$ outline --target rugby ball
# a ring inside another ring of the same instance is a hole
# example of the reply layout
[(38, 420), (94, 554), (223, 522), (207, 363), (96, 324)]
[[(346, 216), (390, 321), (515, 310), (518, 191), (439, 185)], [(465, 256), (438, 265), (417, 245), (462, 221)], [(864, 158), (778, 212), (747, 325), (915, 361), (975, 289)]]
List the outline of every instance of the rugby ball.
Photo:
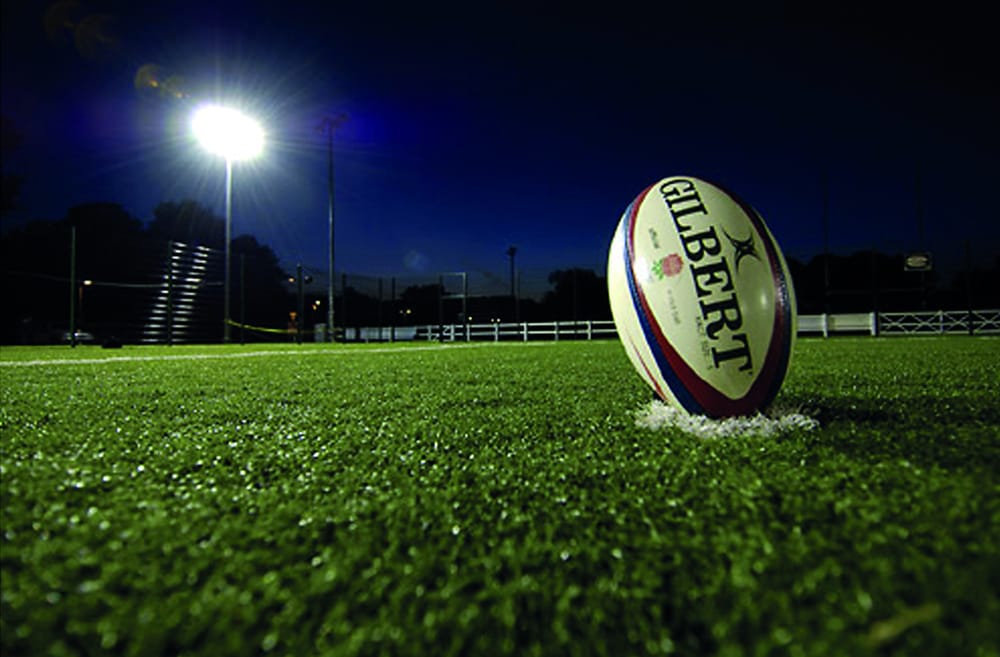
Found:
[(607, 281), (610, 303), (618, 335), (635, 369), (661, 399), (696, 414), (719, 418), (754, 414), (772, 402), (785, 378), (796, 333), (796, 309), (791, 277), (780, 248), (759, 214), (745, 202), (719, 186), (694, 177), (668, 177), (643, 190), (626, 209), (614, 233), (609, 252)]

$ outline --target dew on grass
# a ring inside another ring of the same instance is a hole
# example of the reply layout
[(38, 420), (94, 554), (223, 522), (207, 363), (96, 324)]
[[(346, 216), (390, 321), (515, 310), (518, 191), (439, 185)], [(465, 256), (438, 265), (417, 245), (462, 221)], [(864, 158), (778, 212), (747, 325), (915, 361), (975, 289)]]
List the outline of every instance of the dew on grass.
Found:
[(277, 632), (269, 632), (264, 638), (261, 643), (261, 649), (266, 652), (270, 651), (274, 649), (278, 642), (279, 637)]
[[(430, 655), (466, 648), (466, 652), (586, 652), (667, 654), (708, 648), (719, 653), (794, 651), (803, 625), (815, 632), (816, 643), (797, 652), (823, 655), (836, 645), (853, 654), (918, 640), (961, 649), (994, 634), (986, 613), (953, 614), (947, 627), (914, 605), (935, 594), (934, 582), (948, 581), (955, 602), (996, 599), (988, 585), (992, 537), (988, 511), (995, 463), (996, 375), (986, 372), (967, 401), (937, 405), (922, 372), (876, 386), (878, 371), (898, 372), (872, 359), (874, 374), (843, 383), (851, 366), (830, 355), (850, 342), (808, 343), (789, 394), (823, 422), (822, 430), (789, 429), (782, 439), (702, 441), (673, 426), (656, 433), (634, 426), (644, 386), (609, 386), (604, 371), (629, 382), (634, 374), (616, 345), (566, 345), (604, 351), (614, 358), (605, 370), (558, 347), (559, 369), (529, 357), (516, 361), (525, 378), (510, 377), (513, 404), (462, 406), (453, 400), (493, 401), (502, 395), (473, 383), (452, 388), (456, 372), (508, 366), (488, 347), (489, 362), (450, 369), (430, 361), (410, 368), (411, 354), (401, 354), (383, 368), (324, 367), (311, 375), (333, 389), (293, 400), (310, 413), (282, 411), (272, 390), (283, 369), (263, 366), (258, 377), (232, 377), (207, 385), (208, 370), (176, 379), (176, 395), (190, 398), (193, 384), (208, 391), (185, 411), (145, 416), (121, 425), (134, 440), (114, 436), (115, 411), (132, 390), (51, 422), (45, 435), (31, 435), (9, 404), (1, 472), (5, 491), (4, 526), (17, 567), (4, 594), (14, 641), (28, 639), (43, 652), (71, 652), (70, 638), (79, 636), (96, 650), (157, 652), (167, 640), (176, 653), (196, 651), (218, 608), (238, 608), (241, 631), (229, 633), (232, 654), (263, 653), (270, 633), (271, 653), (298, 652), (313, 637), (318, 651), (358, 652), (371, 645), (391, 651), (412, 628), (411, 654)], [(282, 577), (269, 585), (251, 578), (271, 568)], [(751, 589), (735, 590), (730, 562)], [(101, 587), (85, 597), (76, 588), (95, 579)], [(24, 387), (9, 385), (3, 393), (17, 403)], [(734, 629), (751, 634), (747, 647), (733, 639)], [(87, 632), (66, 636), (70, 624)], [(377, 557), (380, 565), (357, 577)], [(789, 413), (770, 410), (771, 421)]]
[(101, 583), (96, 580), (84, 580), (78, 587), (78, 591), (84, 594), (93, 593), (101, 589)]

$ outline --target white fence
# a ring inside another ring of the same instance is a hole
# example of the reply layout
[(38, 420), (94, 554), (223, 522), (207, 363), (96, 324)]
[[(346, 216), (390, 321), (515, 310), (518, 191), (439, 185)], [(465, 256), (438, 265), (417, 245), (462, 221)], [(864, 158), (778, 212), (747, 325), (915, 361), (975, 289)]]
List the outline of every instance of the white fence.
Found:
[(1000, 310), (973, 310), (971, 311), (950, 311), (899, 313), (880, 313), (879, 318), (879, 332), (883, 334), (1000, 334)]
[(586, 340), (615, 338), (617, 334), (613, 320), (600, 320), (598, 321), (569, 321), (518, 323), (501, 323), (431, 326), (418, 327), (414, 338), (418, 340), (465, 341), (521, 341), (544, 340), (554, 341), (565, 340)]
[(799, 317), (799, 335), (820, 334), (826, 337), (832, 334), (857, 333), (872, 335), (964, 334), (969, 335), (1000, 334), (1000, 310), (967, 310), (963, 311), (938, 311), (807, 315)]
[[(430, 325), (411, 327), (367, 327), (342, 329), (338, 331), (341, 338), (351, 342), (428, 341), (458, 342), (481, 341), (591, 340), (616, 338), (617, 334), (613, 320), (591, 321)], [(798, 334), (830, 336), (838, 334), (887, 335), (954, 334), (980, 335), (1000, 334), (1000, 310), (976, 310), (972, 311), (940, 311), (897, 313), (860, 313), (801, 315), (798, 319)]]
[(546, 340), (550, 341), (608, 339), (616, 338), (617, 334), (613, 321), (609, 320), (594, 321), (563, 321), (549, 322), (427, 325), (403, 327), (358, 327), (338, 328), (338, 340), (353, 342), (432, 341), (457, 342), (480, 341), (523, 341)]
[(866, 333), (873, 336), (878, 334), (878, 318), (876, 313), (851, 313), (847, 314), (837, 314), (803, 315), (798, 317), (798, 335), (819, 333), (826, 337), (833, 333)]

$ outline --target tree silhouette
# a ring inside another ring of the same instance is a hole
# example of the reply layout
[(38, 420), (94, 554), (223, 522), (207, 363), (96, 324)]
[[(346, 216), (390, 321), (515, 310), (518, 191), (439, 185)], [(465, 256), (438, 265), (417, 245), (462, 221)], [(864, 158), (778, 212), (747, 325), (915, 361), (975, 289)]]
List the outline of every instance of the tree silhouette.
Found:
[[(115, 335), (130, 342), (138, 340), (158, 295), (162, 294), (170, 253), (168, 239), (221, 249), (223, 221), (194, 201), (160, 203), (154, 212), (154, 218), (148, 228), (116, 203), (91, 203), (75, 206), (59, 221), (34, 221), (6, 232), (2, 240), (4, 313), (2, 338), (5, 343), (51, 341), (54, 335), (67, 329), (71, 295), (76, 301), (78, 327), (104, 336)], [(294, 304), (276, 253), (247, 234), (232, 239), (232, 318), (271, 328), (283, 327)], [(221, 300), (209, 295), (198, 310), (199, 319), (213, 326), (222, 318)], [(75, 229), (77, 290), (69, 290), (71, 233)]]
[[(252, 235), (240, 235), (232, 240), (231, 249), (232, 256), (233, 316), (237, 320), (243, 316), (247, 324), (274, 328), (282, 326), (287, 320), (287, 313), (295, 308), (295, 298), (286, 285), (286, 275), (280, 265), (279, 259), (270, 247), (261, 244)], [(240, 303), (246, 304), (242, 309)]]
[[(53, 332), (68, 329), (68, 309), (70, 296), (75, 295), (79, 310), (85, 306), (90, 323), (110, 324), (139, 321), (146, 311), (145, 289), (134, 286), (156, 282), (156, 263), (162, 256), (162, 251), (153, 250), (140, 221), (130, 216), (120, 205), (112, 203), (89, 203), (72, 207), (63, 220), (55, 222), (33, 221), (4, 235), (2, 252), (4, 265), (3, 292), (6, 304), (3, 331), (4, 341), (35, 341), (51, 339)], [(71, 233), (76, 230), (76, 290), (69, 290)]]
[(606, 279), (590, 269), (574, 268), (554, 271), (548, 275), (548, 281), (554, 288), (545, 294), (542, 303), (551, 319), (566, 320), (602, 320), (611, 318)]
[[(286, 285), (286, 276), (280, 265), (279, 259), (270, 247), (261, 244), (251, 235), (238, 235), (231, 240), (231, 316), (236, 322), (243, 318), (247, 324), (269, 328), (286, 326), (289, 311), (295, 310), (295, 298)], [(162, 202), (156, 206), (148, 230), (151, 235), (163, 240), (172, 240), (191, 245), (199, 245), (221, 250), (225, 248), (225, 221), (210, 209), (192, 200)]]
[(398, 305), (403, 314), (400, 318), (399, 324), (428, 324), (437, 323), (439, 319), (439, 302), (442, 292), (442, 285), (436, 284), (414, 285), (407, 288), (401, 293)]
[(224, 248), (225, 230), (224, 219), (218, 217), (208, 208), (192, 200), (183, 200), (179, 202), (170, 201), (159, 203), (153, 211), (153, 218), (148, 228), (151, 235), (167, 240), (174, 240), (189, 244), (220, 248)]
[(948, 307), (948, 302), (939, 289), (940, 276), (938, 272), (919, 273), (905, 271), (903, 254), (892, 255), (869, 250), (846, 255), (819, 255), (804, 264), (789, 258), (789, 265), (796, 294), (799, 314), (866, 312), (876, 309), (880, 311), (917, 311), (926, 304), (930, 307)]

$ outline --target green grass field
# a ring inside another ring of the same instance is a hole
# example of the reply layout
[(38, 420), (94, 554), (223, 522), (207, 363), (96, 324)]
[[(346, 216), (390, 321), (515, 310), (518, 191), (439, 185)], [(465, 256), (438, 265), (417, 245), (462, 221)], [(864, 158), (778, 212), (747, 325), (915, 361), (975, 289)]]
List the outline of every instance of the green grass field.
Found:
[(27, 655), (1000, 655), (1000, 338), (957, 338), (801, 340), (778, 405), (816, 418), (820, 428), (706, 439), (674, 429), (639, 429), (634, 418), (651, 397), (616, 342), (457, 346), (341, 347), (7, 348), (0, 349), (2, 456), (2, 595), (0, 647), (4, 656)]

